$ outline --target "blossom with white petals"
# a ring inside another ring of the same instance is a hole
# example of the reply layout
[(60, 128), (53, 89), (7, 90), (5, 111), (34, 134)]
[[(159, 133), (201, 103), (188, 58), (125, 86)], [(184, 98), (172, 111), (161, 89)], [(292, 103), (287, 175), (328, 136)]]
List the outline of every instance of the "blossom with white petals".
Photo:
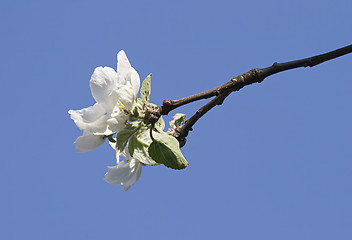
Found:
[(84, 152), (92, 150), (98, 147), (104, 142), (105, 136), (111, 135), (124, 128), (129, 117), (129, 113), (132, 109), (135, 102), (140, 85), (140, 79), (138, 74), (128, 61), (124, 51), (120, 51), (117, 56), (117, 71), (109, 67), (100, 67), (96, 68), (90, 80), (90, 86), (92, 94), (96, 102), (93, 106), (78, 110), (70, 110), (71, 117), (79, 128), (84, 131), (83, 135), (77, 138), (75, 142), (76, 150), (79, 152)]
[[(83, 135), (77, 138), (74, 143), (78, 152), (86, 152), (95, 149), (104, 143), (106, 137), (117, 133), (124, 128), (129, 117), (130, 112), (136, 103), (137, 94), (140, 86), (140, 79), (138, 74), (128, 61), (124, 51), (120, 51), (117, 56), (117, 70), (107, 67), (100, 67), (96, 68), (90, 80), (90, 88), (93, 96), (96, 102), (93, 106), (78, 110), (70, 110), (69, 113), (76, 124), (83, 131)], [(142, 164), (137, 160), (133, 159), (126, 162), (123, 161), (119, 162), (119, 156), (125, 156), (129, 157), (128, 149), (121, 153), (117, 150), (117, 165), (114, 167), (109, 167), (109, 171), (106, 174), (105, 180), (112, 184), (124, 185), (124, 189), (127, 190), (137, 181), (141, 174)], [(112, 147), (115, 149), (115, 145)]]
[[(137, 94), (140, 87), (140, 80), (138, 74), (128, 61), (124, 51), (120, 51), (117, 56), (117, 70), (107, 67), (100, 67), (96, 68), (90, 80), (90, 87), (93, 97), (96, 101), (95, 105), (79, 110), (69, 110), (69, 113), (77, 126), (83, 131), (83, 135), (77, 138), (74, 143), (78, 152), (86, 152), (95, 149), (104, 143), (105, 139), (108, 139), (111, 146), (116, 152), (116, 158), (117, 162), (115, 166), (108, 167), (108, 171), (105, 175), (105, 180), (109, 183), (117, 185), (123, 185), (126, 192), (139, 179), (142, 170), (142, 166), (149, 165), (155, 166), (161, 164), (174, 169), (183, 169), (188, 165), (179, 148), (179, 143), (176, 138), (164, 132), (165, 123), (162, 117), (152, 120), (150, 110), (157, 106), (149, 102), (149, 97), (151, 90), (151, 74), (146, 77), (141, 86), (141, 98), (137, 99)], [(170, 124), (173, 129), (183, 124), (185, 114), (178, 114)], [(125, 159), (120, 161), (120, 156)]]

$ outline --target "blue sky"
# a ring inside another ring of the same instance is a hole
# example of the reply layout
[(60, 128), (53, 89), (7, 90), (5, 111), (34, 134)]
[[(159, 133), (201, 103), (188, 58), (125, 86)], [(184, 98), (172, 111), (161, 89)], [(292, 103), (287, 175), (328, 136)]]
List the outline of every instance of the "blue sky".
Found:
[[(309, 69), (291, 70), (268, 78), (262, 83), (246, 87), (227, 98), (222, 106), (214, 108), (195, 125), (182, 152), (191, 165), (180, 172), (161, 166), (144, 168), (140, 179), (129, 191), (124, 192), (122, 187), (108, 184), (103, 180), (107, 167), (114, 164), (114, 151), (106, 144), (90, 153), (76, 154), (73, 142), (81, 133), (67, 113), (68, 109), (80, 109), (94, 104), (89, 87), (89, 78), (97, 66), (116, 67), (116, 53), (123, 48), (142, 79), (153, 72), (151, 101), (160, 105), (163, 99), (176, 99), (215, 87), (255, 67), (266, 67), (276, 61), (281, 62), (307, 57), (351, 44), (352, 34), (352, 2), (347, 0), (327, 1), (310, 0), (284, 1), (119, 1), (18, 1), (2, 0), (0, 6), (0, 68), (3, 136), (2, 140), (0, 185), (2, 189), (0, 223), (2, 227), (0, 239), (86, 239), (289, 239), (351, 239), (352, 202), (351, 95), (352, 84), (350, 72), (352, 55), (348, 55)], [(205, 100), (179, 108), (164, 119), (168, 122), (174, 113), (183, 112), (190, 116), (207, 101)]]

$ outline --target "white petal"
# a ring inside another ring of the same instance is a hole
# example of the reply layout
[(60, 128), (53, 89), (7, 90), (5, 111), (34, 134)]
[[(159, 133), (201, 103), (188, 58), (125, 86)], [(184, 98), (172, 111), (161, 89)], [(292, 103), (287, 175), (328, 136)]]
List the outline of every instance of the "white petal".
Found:
[(140, 86), (140, 79), (139, 75), (134, 68), (131, 67), (131, 71), (130, 80), (132, 87), (134, 90), (135, 95), (137, 96)]
[(105, 100), (104, 102), (98, 103), (106, 110), (104, 111), (108, 114), (106, 115), (110, 115), (112, 114), (114, 109), (118, 102), (118, 97), (116, 93), (117, 89), (113, 90)]
[(133, 89), (136, 96), (137, 96), (139, 90), (140, 84), (140, 80), (139, 75), (129, 62), (127, 57), (124, 51), (122, 50), (118, 53), (117, 57), (118, 61), (117, 66), (117, 73), (118, 79), (117, 81), (119, 85), (124, 85), (131, 86)]
[(74, 144), (76, 147), (76, 151), (81, 153), (90, 151), (95, 149), (104, 143), (105, 140), (106, 139), (101, 136), (99, 136), (93, 135), (93, 133), (86, 131), (84, 131), (83, 135), (77, 138)]
[(118, 84), (121, 85), (125, 85), (126, 83), (126, 76), (129, 74), (131, 66), (127, 57), (124, 51), (122, 49), (117, 55), (117, 66)]
[(105, 180), (109, 183), (117, 185), (124, 185), (124, 190), (127, 191), (139, 178), (141, 174), (142, 164), (134, 160), (129, 161), (131, 162), (120, 162), (117, 168), (116, 166), (113, 167), (108, 167), (108, 171), (105, 175)]
[[(118, 118), (111, 118), (107, 120), (107, 129), (113, 133), (110, 134), (116, 133), (121, 130), (125, 127), (126, 121), (128, 119)], [(109, 133), (108, 135), (110, 135)]]
[(114, 69), (113, 69), (109, 67), (100, 67), (96, 68), (90, 80), (90, 86), (92, 94), (97, 103), (104, 101), (112, 91), (112, 90), (116, 88), (117, 84), (117, 74)]
[[(109, 144), (115, 151), (116, 147), (116, 142), (113, 142), (109, 141)], [(115, 141), (116, 141), (116, 137), (112, 137)]]
[[(129, 143), (128, 143), (123, 152), (121, 152), (121, 156), (123, 156), (127, 159), (132, 159), (131, 155), (130, 155), (128, 147)], [(133, 161), (135, 161), (134, 159)]]
[(79, 110), (69, 110), (68, 114), (71, 114), (71, 119), (73, 119), (77, 126), (82, 130), (87, 130), (94, 133), (105, 132), (107, 125), (106, 121), (108, 117), (104, 108), (101, 104), (97, 103), (96, 104), (90, 107)]
[(118, 89), (114, 91), (112, 95), (121, 103), (125, 106), (126, 110), (130, 111), (132, 108), (136, 98), (136, 96), (132, 87), (130, 86), (123, 85), (116, 88)]

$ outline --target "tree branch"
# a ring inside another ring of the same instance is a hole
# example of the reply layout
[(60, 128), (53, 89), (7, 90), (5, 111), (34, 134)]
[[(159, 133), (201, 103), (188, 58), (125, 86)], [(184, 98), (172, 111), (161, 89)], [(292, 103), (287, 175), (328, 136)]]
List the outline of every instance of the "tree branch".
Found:
[(283, 71), (303, 67), (312, 67), (335, 58), (348, 54), (352, 52), (352, 44), (345, 47), (326, 53), (303, 59), (288, 62), (280, 63), (275, 62), (272, 66), (265, 68), (256, 68), (234, 78), (230, 81), (218, 87), (184, 98), (176, 100), (164, 100), (162, 105), (159, 109), (161, 115), (167, 115), (170, 111), (188, 103), (202, 99), (206, 99), (215, 96), (217, 96), (199, 109), (190, 119), (186, 121), (184, 125), (175, 131), (174, 135), (180, 143), (181, 148), (185, 143), (187, 134), (191, 131), (193, 126), (204, 114), (217, 105), (221, 105), (225, 98), (231, 94), (231, 92), (239, 90), (245, 86), (255, 83), (260, 83), (267, 77)]
[(284, 71), (296, 68), (305, 67), (313, 67), (317, 65), (335, 58), (348, 54), (352, 52), (352, 44), (345, 47), (334, 50), (327, 53), (318, 55), (311, 57), (299, 60), (282, 63), (276, 63), (276, 62), (271, 66), (266, 68), (260, 69), (263, 79), (271, 75)]

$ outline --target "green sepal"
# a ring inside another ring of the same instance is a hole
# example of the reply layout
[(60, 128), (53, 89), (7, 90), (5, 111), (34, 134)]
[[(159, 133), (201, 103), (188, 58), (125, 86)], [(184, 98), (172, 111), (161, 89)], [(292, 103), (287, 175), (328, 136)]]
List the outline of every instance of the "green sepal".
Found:
[(169, 122), (169, 123), (171, 127), (171, 128), (176, 129), (177, 127), (181, 127), (184, 123), (186, 115), (181, 113), (178, 113), (173, 116), (173, 120)]
[(149, 154), (155, 162), (160, 164), (164, 164), (165, 166), (170, 168), (179, 170), (185, 168), (189, 164), (184, 157), (179, 147), (179, 143), (176, 138), (170, 135), (153, 132), (153, 136), (154, 140), (150, 145), (148, 149)]
[(143, 105), (143, 103), (142, 98), (137, 98), (136, 101), (137, 103)]
[(116, 136), (116, 149), (122, 152), (126, 146), (130, 137), (134, 135), (141, 127), (141, 122), (133, 122), (129, 124), (125, 126), (125, 128), (118, 132)]
[(143, 126), (130, 138), (128, 147), (130, 155), (134, 158), (139, 160), (138, 161), (146, 165), (158, 165), (158, 163), (153, 160), (149, 155), (148, 148), (152, 142), (152, 140), (150, 136), (150, 128)]
[(142, 104), (138, 101), (139, 100), (141, 99), (139, 97), (137, 100), (137, 102), (133, 107), (130, 114), (129, 119), (130, 122), (133, 122), (138, 120), (142, 120), (145, 116), (145, 115)]
[(141, 90), (140, 91), (142, 103), (147, 103), (149, 102), (149, 98), (151, 91), (151, 78), (152, 74), (149, 74), (145, 79), (142, 84), (141, 86)]

